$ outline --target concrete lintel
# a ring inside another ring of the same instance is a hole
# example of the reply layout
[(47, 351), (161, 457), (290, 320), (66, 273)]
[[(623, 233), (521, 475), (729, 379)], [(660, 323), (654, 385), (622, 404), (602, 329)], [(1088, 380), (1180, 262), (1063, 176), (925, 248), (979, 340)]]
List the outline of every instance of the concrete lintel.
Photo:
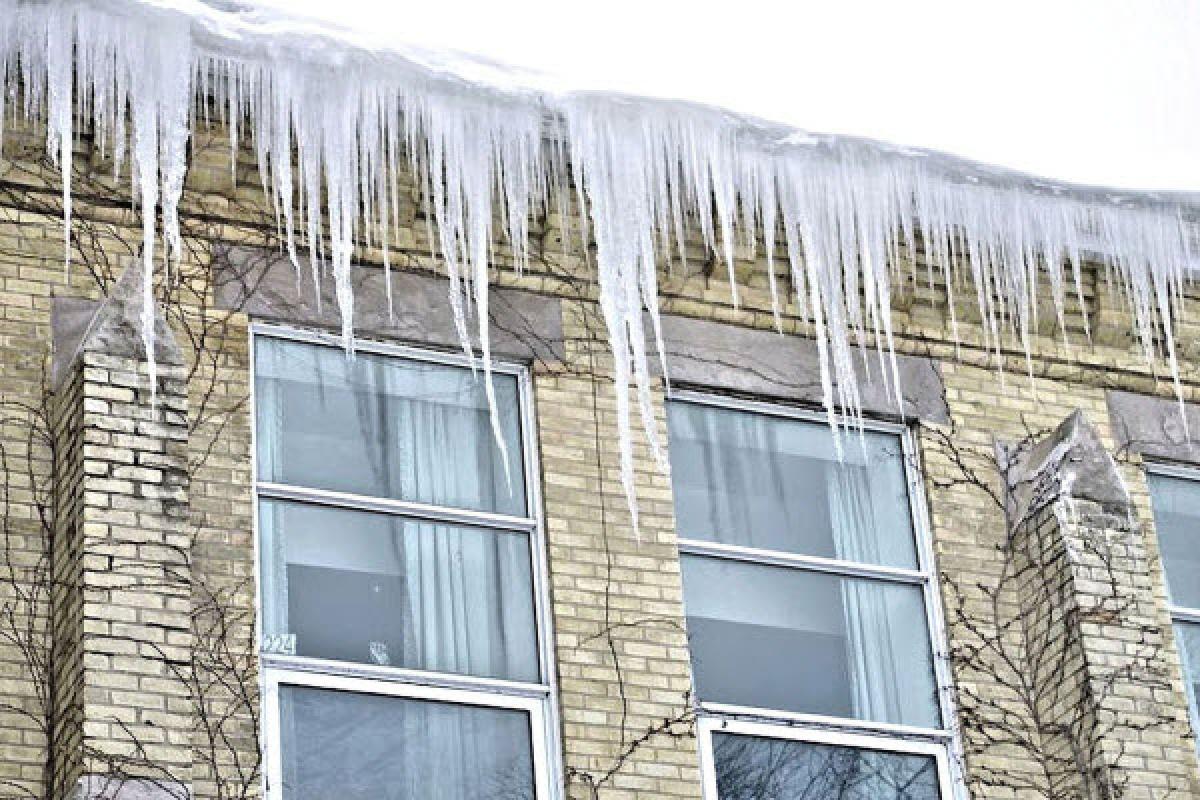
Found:
[(1145, 457), (1200, 465), (1200, 404), (1180, 404), (1177, 399), (1110, 390), (1107, 394), (1107, 403), (1117, 445), (1122, 451), (1135, 452)]
[[(813, 339), (698, 319), (663, 315), (662, 326), (668, 376), (675, 383), (767, 396), (814, 405), (823, 402), (818, 345)], [(943, 423), (950, 421), (943, 384), (935, 362), (931, 359), (896, 354), (903, 407), (899, 409), (877, 358), (872, 352), (865, 361), (855, 358), (863, 411), (873, 414)]]
[[(321, 279), (319, 296), (314, 292), (308, 259), (302, 260), (299, 275), (285, 255), (256, 248), (222, 246), (214, 256), (216, 307), (244, 312), (256, 319), (337, 330), (342, 323), (331, 280)], [(354, 333), (378, 336), (414, 344), (459, 349), (460, 342), (448, 295), (448, 279), (402, 270), (391, 271), (392, 309), (389, 315), (385, 275), (382, 269), (355, 266), (350, 272), (354, 291)], [(560, 299), (518, 290), (492, 287), (489, 292), (490, 345), (496, 356), (559, 363), (565, 356)], [(468, 329), (473, 335), (478, 326), (474, 318), (469, 318)]]

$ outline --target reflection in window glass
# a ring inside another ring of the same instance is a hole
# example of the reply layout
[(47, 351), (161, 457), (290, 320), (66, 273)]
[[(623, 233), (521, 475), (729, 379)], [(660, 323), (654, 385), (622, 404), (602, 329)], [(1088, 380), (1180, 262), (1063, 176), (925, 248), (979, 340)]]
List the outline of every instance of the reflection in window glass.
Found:
[(533, 800), (534, 784), (529, 717), (525, 712), (284, 685), (280, 691), (284, 799), (296, 800)]
[(814, 800), (939, 800), (937, 764), (933, 756), (875, 751), (798, 741), (719, 733), (714, 733), (712, 738), (719, 800), (795, 800), (799, 798)]
[[(1175, 629), (1188, 690), (1193, 731), (1200, 732), (1200, 623), (1176, 622)], [(1200, 740), (1196, 747), (1200, 750)]]
[(668, 405), (672, 479), (680, 537), (895, 567), (917, 568), (917, 561), (899, 437), (869, 431), (844, 437), (842, 462), (838, 459), (831, 430), (827, 425), (751, 412), (678, 402)]
[(697, 692), (701, 701), (938, 728), (940, 723), (930, 641), (920, 587), (685, 554), (682, 561), (689, 638)]
[(403, 517), (290, 502), (261, 500), (260, 506), (264, 593), (263, 642), (294, 650), (295, 655), (534, 682), (539, 680), (529, 544), (526, 534), (419, 521)]
[(1160, 475), (1151, 473), (1148, 477), (1159, 544), (1171, 599), (1174, 605), (1200, 609), (1200, 481)]
[(1200, 624), (1190, 621), (1190, 613), (1200, 613), (1200, 480), (1149, 473), (1148, 478), (1160, 551), (1171, 603), (1178, 609), (1175, 624), (1176, 637), (1187, 684), (1193, 731), (1197, 732), (1197, 748), (1200, 753)]
[(527, 513), (522, 469), (517, 378), (507, 374), (493, 376), (507, 454), (502, 453), (492, 430), (482, 377), (465, 368), (366, 353), (348, 359), (340, 349), (260, 336), (255, 345), (258, 479), (270, 482), (523, 516)]

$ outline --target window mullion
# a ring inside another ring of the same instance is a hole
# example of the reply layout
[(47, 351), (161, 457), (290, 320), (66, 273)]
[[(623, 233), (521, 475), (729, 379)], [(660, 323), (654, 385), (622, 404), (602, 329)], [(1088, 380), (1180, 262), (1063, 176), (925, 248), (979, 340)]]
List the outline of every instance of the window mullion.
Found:
[(529, 683), (461, 674), (438, 672), (390, 666), (379, 666), (352, 662), (336, 661), (307, 656), (289, 656), (273, 654), (262, 654), (261, 659), (264, 669), (281, 670), (296, 673), (316, 674), (360, 680), (371, 680), (389, 683), (416, 684), (517, 697), (536, 698), (546, 697), (550, 688), (542, 683)]
[(857, 562), (725, 544), (693, 539), (680, 539), (678, 545), (681, 553), (727, 559), (807, 571), (920, 585), (928, 582), (928, 575), (918, 570), (872, 565)]
[(802, 725), (815, 726), (832, 731), (840, 731), (850, 734), (860, 734), (880, 736), (899, 736), (941, 742), (948, 741), (954, 734), (945, 728), (929, 728), (925, 727), (795, 712), (790, 712), (720, 703), (700, 702), (701, 710), (722, 718), (732, 718), (765, 724), (784, 725)]
[[(297, 662), (285, 664), (272, 662), (266, 665), (265, 672), (271, 685), (290, 685), (393, 697), (452, 702), (461, 704), (530, 711), (541, 706), (543, 692), (533, 691), (526, 693), (503, 691), (493, 687), (483, 688), (471, 681), (457, 682), (439, 680), (440, 676), (418, 681), (408, 680), (402, 675), (394, 674), (383, 677), (363, 674), (351, 674), (334, 670), (313, 669), (310, 665)], [(543, 689), (531, 685), (529, 689)]]
[(1172, 606), (1170, 609), (1171, 616), (1176, 621), (1195, 624), (1200, 624), (1200, 609)]
[(525, 532), (534, 531), (537, 526), (536, 520), (488, 512), (432, 505), (422, 503), (269, 482), (258, 482), (257, 491), (260, 498), (277, 499), (414, 518), (419, 520)]

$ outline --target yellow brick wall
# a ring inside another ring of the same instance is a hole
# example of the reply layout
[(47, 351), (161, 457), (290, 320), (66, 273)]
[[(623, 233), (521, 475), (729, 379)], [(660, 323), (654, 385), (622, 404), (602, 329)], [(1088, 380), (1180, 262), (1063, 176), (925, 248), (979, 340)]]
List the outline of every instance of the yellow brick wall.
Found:
[[(945, 361), (941, 363), (956, 441), (965, 453), (990, 454), (995, 439), (1016, 441), (1032, 432), (1050, 432), (1074, 409), (1082, 409), (1097, 426), (1110, 453), (1116, 450), (1103, 391), (1113, 376), (1107, 369), (1077, 367), (1072, 382), (1009, 374), (1006, 388), (999, 387), (995, 373), (988, 369)], [(1001, 557), (997, 550), (1005, 534), (1005, 522), (994, 505), (977, 488), (939, 485), (960, 478), (940, 440), (922, 431), (923, 472), (930, 489), (927, 493), (939, 572), (951, 575), (966, 591), (966, 602), (983, 603), (974, 585), (994, 585)], [(1148, 577), (1159, 611), (1158, 624), (1167, 631), (1170, 624), (1143, 468), (1137, 456), (1127, 456), (1121, 472), (1137, 506), (1143, 541), (1153, 567)], [(1165, 779), (1162, 792), (1195, 797), (1198, 779), (1193, 754), (1188, 751), (1187, 724), (1182, 707), (1184, 686), (1177, 684), (1174, 698), (1167, 701), (1167, 707), (1176, 706), (1177, 723), (1149, 736), (1166, 737), (1168, 746), (1183, 743), (1183, 750), (1173, 752), (1173, 762), (1160, 764)], [(985, 729), (963, 730), (967, 751), (978, 750), (968, 762), (968, 778), (983, 771), (1020, 774), (1035, 769), (1021, 753), (985, 745), (992, 733)], [(1181, 675), (1173, 638), (1165, 636), (1161, 656), (1165, 669)], [(987, 681), (989, 677), (955, 671), (955, 681)], [(944, 582), (943, 601), (950, 608), (959, 600)], [(972, 786), (976, 795), (999, 796), (993, 787)], [(1007, 602), (1019, 604), (1022, 598), (1014, 595)], [(986, 683), (976, 691), (987, 695)], [(951, 639), (960, 634), (951, 628)], [(1005, 690), (997, 686), (997, 696)]]
[[(635, 452), (639, 510), (638, 536), (634, 535), (618, 471), (615, 399), (609, 373), (611, 358), (596, 338), (603, 325), (593, 303), (568, 302), (563, 311), (568, 354), (561, 369), (537, 372), (534, 391), (537, 417), (562, 723), (564, 735), (564, 759), (571, 797), (643, 797), (700, 798), (695, 741), (687, 736), (692, 718), (689, 668), (670, 485), (644, 443)], [(666, 437), (661, 390), (656, 395), (656, 418), (662, 436)], [(662, 731), (642, 744), (646, 731)]]
[[(688, 730), (690, 682), (670, 484), (640, 443), (636, 463), (641, 513), (640, 541), (632, 535), (617, 472), (616, 427), (610, 368), (589, 260), (576, 230), (553, 215), (534, 224), (535, 259), (523, 275), (514, 273), (506, 247), (499, 245), (494, 283), (562, 297), (565, 361), (533, 366), (563, 743), (569, 797), (613, 798), (699, 797), (699, 756)], [(230, 600), (238, 655), (253, 661), (254, 580), (247, 328), (245, 315), (215, 310), (203, 273), (212, 240), (277, 246), (246, 152), (233, 183), (223, 142), (199, 144), (185, 199), (188, 282), (171, 290), (180, 304), (169, 318), (189, 359), (191, 506), (195, 579), (205, 589)], [(6, 460), (3, 511), (18, 563), (38, 552), (37, 485), (50, 477), (47, 445), (29, 437), (29, 408), (41, 403), (49, 354), (51, 297), (97, 297), (141, 246), (137, 216), (128, 211), (125, 189), (105, 175), (82, 141), (82, 164), (97, 164), (77, 181), (76, 265), (64, 273), (56, 177), (47, 168), (36, 131), (8, 132), (0, 168), (0, 440)], [(1074, 345), (1068, 355), (1052, 325), (1043, 325), (1033, 342), (1031, 361), (1011, 342), (999, 357), (985, 349), (982, 327), (970, 314), (974, 292), (969, 286), (954, 286), (957, 303), (947, 303), (945, 286), (925, 286), (923, 265), (916, 284), (898, 278), (894, 313), (897, 351), (936, 359), (941, 369), (955, 440), (982, 453), (990, 452), (994, 436), (1018, 438), (1029, 429), (1051, 429), (1075, 408), (1083, 408), (1113, 446), (1104, 392), (1108, 387), (1169, 396), (1169, 381), (1143, 364), (1118, 305), (1108, 297), (1102, 276), (1093, 276), (1087, 288), (1094, 342), (1082, 338), (1083, 319), (1075, 308), (1069, 327)], [(993, 579), (1002, 524), (975, 490), (941, 484), (953, 476), (937, 437), (924, 428), (918, 434), (938, 569), (966, 583)], [(732, 307), (726, 273), (695, 245), (690, 266), (662, 275), (663, 311), (767, 330), (774, 328), (763, 254), (739, 251), (740, 308)], [(37, 700), (20, 647), (0, 640), (0, 776), (17, 796), (39, 796), (46, 742), (36, 720)], [(218, 796), (220, 786), (255, 786), (253, 714), (236, 714), (230, 726), (232, 744), (210, 760), (196, 757), (189, 777), (198, 797)], [(413, 187), (409, 184), (392, 255), (395, 268), (437, 271)], [(1030, 794), (980, 779), (983, 766), (1019, 772), (1025, 767), (1013, 755), (972, 748), (987, 732), (965, 731), (972, 796), (1006, 798)], [(1181, 341), (1185, 397), (1200, 402), (1198, 300), (1192, 296)], [(1132, 456), (1123, 473), (1137, 501), (1149, 552), (1156, 554), (1141, 465)], [(1197, 796), (1195, 761), (1170, 768), (1172, 797)], [(787, 334), (812, 335), (792, 301), (784, 300), (782, 327)], [(1150, 576), (1159, 610), (1165, 609), (1165, 590), (1157, 572)], [(202, 729), (193, 734), (197, 752), (217, 752)], [(1169, 644), (1162, 656), (1178, 680), (1178, 656)], [(379, 267), (381, 253), (363, 249), (358, 261)], [(660, 429), (664, 425), (661, 386), (654, 396)], [(960, 341), (950, 336), (953, 306)], [(13, 595), (13, 587), (0, 581), (0, 597)]]

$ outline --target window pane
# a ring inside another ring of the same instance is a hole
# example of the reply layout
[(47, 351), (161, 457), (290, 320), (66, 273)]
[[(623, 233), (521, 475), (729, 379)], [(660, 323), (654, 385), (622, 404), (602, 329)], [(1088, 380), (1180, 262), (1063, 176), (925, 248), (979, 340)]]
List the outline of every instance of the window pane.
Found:
[(852, 800), (936, 800), (939, 796), (937, 763), (933, 756), (873, 751), (814, 743), (751, 736), (713, 733), (713, 746), (719, 800), (791, 800), (798, 798)]
[(843, 461), (838, 460), (832, 431), (826, 424), (676, 401), (668, 406), (672, 476), (678, 529), (681, 537), (913, 569), (917, 564), (900, 440), (897, 436), (875, 432), (843, 435)]
[(256, 338), (256, 397), (259, 476), (261, 480), (516, 515), (526, 515), (516, 377), (497, 373), (494, 380), (512, 487), (505, 471), (506, 460), (493, 436), (482, 377), (466, 369), (361, 352), (351, 360), (340, 349), (265, 337)]
[(283, 685), (280, 690), (284, 798), (291, 800), (378, 800), (530, 800), (535, 796), (529, 717), (525, 712)]
[(1172, 602), (1181, 606), (1200, 608), (1200, 481), (1190, 480), (1153, 474), (1148, 476), (1160, 549)]
[(1197, 734), (1197, 747), (1200, 751), (1200, 623), (1190, 623), (1178, 622), (1174, 625), (1188, 689), (1193, 731)]
[(698, 697), (703, 701), (939, 728), (940, 724), (930, 643), (921, 588), (915, 586), (696, 556), (684, 556), (682, 560), (688, 630)]
[(393, 516), (281, 501), (261, 502), (264, 650), (339, 660), (525, 681), (539, 680), (528, 538), (526, 534), (431, 523)]

